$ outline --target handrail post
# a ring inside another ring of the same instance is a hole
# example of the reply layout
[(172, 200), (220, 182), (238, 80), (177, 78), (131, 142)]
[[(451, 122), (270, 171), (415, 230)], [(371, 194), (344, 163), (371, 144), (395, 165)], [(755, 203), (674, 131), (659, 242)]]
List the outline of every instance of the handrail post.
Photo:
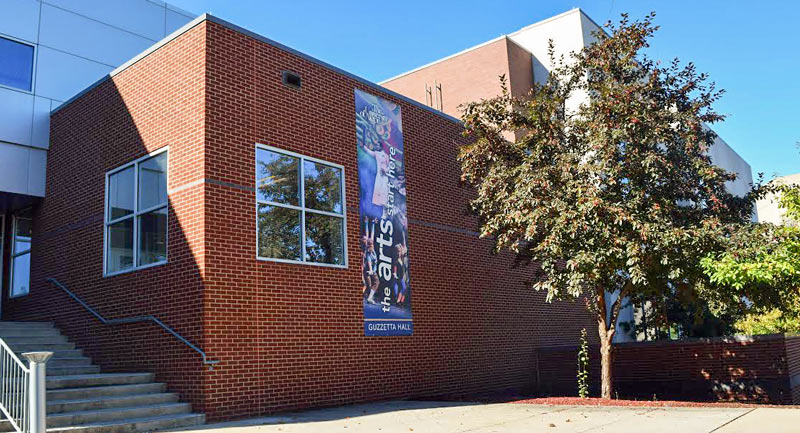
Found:
[(28, 352), (22, 354), (29, 362), (30, 375), (29, 380), (29, 433), (45, 433), (46, 429), (46, 364), (54, 352)]

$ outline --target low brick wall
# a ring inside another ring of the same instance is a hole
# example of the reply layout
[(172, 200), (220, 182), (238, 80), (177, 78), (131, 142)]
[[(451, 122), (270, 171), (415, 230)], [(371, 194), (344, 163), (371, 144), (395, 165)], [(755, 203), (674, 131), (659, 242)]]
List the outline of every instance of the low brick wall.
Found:
[(785, 338), (787, 364), (789, 373), (789, 380), (791, 395), (791, 397), (793, 404), (800, 404), (800, 335), (787, 335)]
[[(741, 401), (780, 404), (800, 404), (800, 337), (779, 334), (749, 337), (738, 337), (656, 342), (623, 343), (615, 345), (614, 373), (615, 377), (615, 390), (619, 398), (709, 401)], [(537, 352), (537, 380), (539, 393), (543, 395), (576, 395), (577, 346), (560, 346), (540, 348)], [(600, 384), (599, 349), (593, 346), (590, 350), (591, 386), (593, 394), (598, 394)]]

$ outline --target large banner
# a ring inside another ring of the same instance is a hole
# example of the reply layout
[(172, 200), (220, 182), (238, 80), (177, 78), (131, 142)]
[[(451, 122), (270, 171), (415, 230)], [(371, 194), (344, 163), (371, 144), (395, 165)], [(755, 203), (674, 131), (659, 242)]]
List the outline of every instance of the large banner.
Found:
[(411, 290), (409, 285), (408, 234), (408, 223), (406, 211), (406, 185), (402, 128), (401, 106), (370, 94), (355, 89), (355, 102), (360, 193), (360, 233), (364, 328), (365, 335), (372, 336), (399, 335), (411, 335), (413, 330), (411, 307)]

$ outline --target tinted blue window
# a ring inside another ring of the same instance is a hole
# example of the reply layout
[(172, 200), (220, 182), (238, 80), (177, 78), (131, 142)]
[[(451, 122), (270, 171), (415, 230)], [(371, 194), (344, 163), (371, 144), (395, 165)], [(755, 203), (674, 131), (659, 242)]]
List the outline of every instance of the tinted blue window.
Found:
[(34, 49), (32, 46), (0, 37), (0, 84), (11, 87), (27, 90), (31, 90), (33, 66), (33, 57)]

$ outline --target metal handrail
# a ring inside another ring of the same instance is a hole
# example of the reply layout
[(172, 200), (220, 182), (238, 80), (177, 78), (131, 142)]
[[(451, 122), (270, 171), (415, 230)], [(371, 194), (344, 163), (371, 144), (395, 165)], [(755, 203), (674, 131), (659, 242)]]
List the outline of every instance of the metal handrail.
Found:
[(27, 433), (29, 425), (29, 368), (19, 359), (2, 338), (0, 338), (0, 409), (15, 430), (21, 433)]
[(50, 282), (61, 289), (73, 299), (77, 302), (104, 324), (110, 325), (143, 322), (152, 322), (156, 324), (172, 335), (180, 341), (201, 355), (203, 362), (211, 368), (220, 362), (219, 360), (213, 360), (209, 359), (204, 351), (193, 344), (157, 318), (153, 316), (141, 316), (118, 319), (106, 319), (90, 306), (67, 288), (64, 284), (53, 278), (47, 278), (46, 281)]

